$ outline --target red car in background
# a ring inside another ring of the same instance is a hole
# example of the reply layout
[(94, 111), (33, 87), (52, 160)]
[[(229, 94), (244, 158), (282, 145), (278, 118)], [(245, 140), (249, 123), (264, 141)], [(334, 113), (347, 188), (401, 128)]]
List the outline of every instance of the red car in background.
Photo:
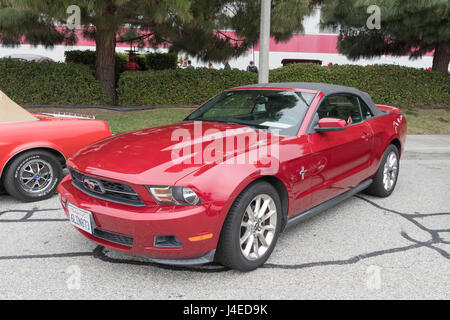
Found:
[(56, 189), (63, 177), (63, 169), (67, 159), (80, 149), (99, 140), (109, 137), (111, 133), (108, 126), (105, 122), (62, 116), (55, 116), (29, 113), (11, 100), (0, 90), (0, 189), (4, 189), (12, 196), (20, 200), (28, 202), (42, 200), (50, 197), (55, 194)]
[(118, 135), (85, 148), (67, 162), (71, 174), (65, 178), (58, 189), (63, 207), (72, 224), (85, 236), (96, 243), (128, 253), (145, 256), (158, 263), (185, 265), (200, 264), (217, 261), (229, 267), (244, 271), (250, 271), (264, 264), (273, 250), (280, 233), (288, 227), (316, 214), (361, 191), (382, 197), (388, 197), (395, 188), (399, 171), (399, 161), (405, 144), (406, 120), (398, 108), (374, 104), (368, 94), (352, 88), (316, 83), (276, 83), (243, 87), (227, 90), (201, 106), (180, 123)]

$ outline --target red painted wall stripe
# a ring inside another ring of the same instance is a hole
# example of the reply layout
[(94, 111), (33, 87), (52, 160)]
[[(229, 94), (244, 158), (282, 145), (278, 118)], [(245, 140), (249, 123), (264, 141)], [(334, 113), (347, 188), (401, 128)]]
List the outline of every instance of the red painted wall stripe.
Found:
[[(276, 42), (272, 37), (270, 44), (270, 50), (274, 52), (292, 52), (315, 53), (338, 54), (337, 46), (338, 40), (338, 36), (334, 35), (303, 35), (295, 34), (289, 41), (276, 43)], [(254, 49), (259, 52), (259, 45)]]
[[(295, 34), (291, 39), (285, 42), (280, 42), (278, 43), (272, 38), (270, 42), (270, 51), (273, 52), (308, 53), (329, 54), (339, 54), (337, 49), (338, 35), (305, 34)], [(77, 30), (76, 34), (78, 38), (77, 46), (95, 47), (95, 41), (83, 37), (82, 30)], [(117, 47), (130, 47), (129, 43), (117, 43)], [(228, 35), (233, 38), (237, 38), (237, 36), (232, 32), (227, 31), (223, 33)], [(433, 56), (433, 51), (424, 55), (427, 56)], [(259, 51), (259, 45), (255, 45), (255, 51)], [(164, 48), (164, 46), (160, 46), (159, 48)], [(146, 32), (140, 32), (143, 34)], [(28, 43), (24, 42), (22, 43), (26, 44)]]

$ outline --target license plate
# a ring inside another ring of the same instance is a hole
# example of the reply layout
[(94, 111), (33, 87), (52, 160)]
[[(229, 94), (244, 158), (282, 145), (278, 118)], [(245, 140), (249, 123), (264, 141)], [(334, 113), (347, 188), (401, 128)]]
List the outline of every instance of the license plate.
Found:
[(90, 234), (92, 234), (93, 233), (91, 220), (92, 218), (92, 213), (88, 211), (79, 208), (71, 204), (68, 204), (68, 210), (71, 224), (80, 229)]

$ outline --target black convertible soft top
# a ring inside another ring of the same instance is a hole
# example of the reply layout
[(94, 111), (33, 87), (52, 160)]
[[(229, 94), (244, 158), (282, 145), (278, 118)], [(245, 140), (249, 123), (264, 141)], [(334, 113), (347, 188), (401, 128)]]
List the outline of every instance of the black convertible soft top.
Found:
[(359, 96), (369, 107), (373, 111), (374, 116), (378, 116), (384, 114), (384, 112), (377, 108), (375, 104), (369, 94), (365, 92), (359, 90), (355, 88), (330, 84), (321, 83), (303, 82), (290, 82), (286, 83), (273, 83), (259, 84), (244, 86), (235, 89), (244, 88), (250, 88), (254, 87), (256, 88), (260, 87), (262, 88), (267, 87), (299, 89), (313, 90), (316, 91), (321, 92), (326, 96), (342, 93), (347, 93)]

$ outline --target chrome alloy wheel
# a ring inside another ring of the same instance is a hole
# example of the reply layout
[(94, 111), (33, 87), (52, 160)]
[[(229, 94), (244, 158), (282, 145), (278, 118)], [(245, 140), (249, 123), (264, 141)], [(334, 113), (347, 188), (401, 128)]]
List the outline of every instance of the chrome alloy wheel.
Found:
[(397, 156), (395, 152), (390, 152), (386, 159), (386, 161), (383, 173), (383, 184), (386, 191), (390, 191), (393, 187), (395, 184), (397, 178), (398, 170), (398, 160)]
[(257, 195), (250, 203), (245, 212), (241, 223), (240, 240), (240, 244), (241, 250), (245, 258), (249, 260), (256, 260), (263, 256), (270, 247), (274, 239), (277, 225), (277, 209), (274, 200), (269, 195)]
[(53, 170), (51, 165), (47, 162), (43, 160), (39, 159), (40, 160), (31, 160), (24, 164), (21, 168), (19, 174), (19, 183), (22, 189), (27, 192), (32, 193), (37, 193), (42, 192), (51, 187), (51, 183), (54, 176)]

